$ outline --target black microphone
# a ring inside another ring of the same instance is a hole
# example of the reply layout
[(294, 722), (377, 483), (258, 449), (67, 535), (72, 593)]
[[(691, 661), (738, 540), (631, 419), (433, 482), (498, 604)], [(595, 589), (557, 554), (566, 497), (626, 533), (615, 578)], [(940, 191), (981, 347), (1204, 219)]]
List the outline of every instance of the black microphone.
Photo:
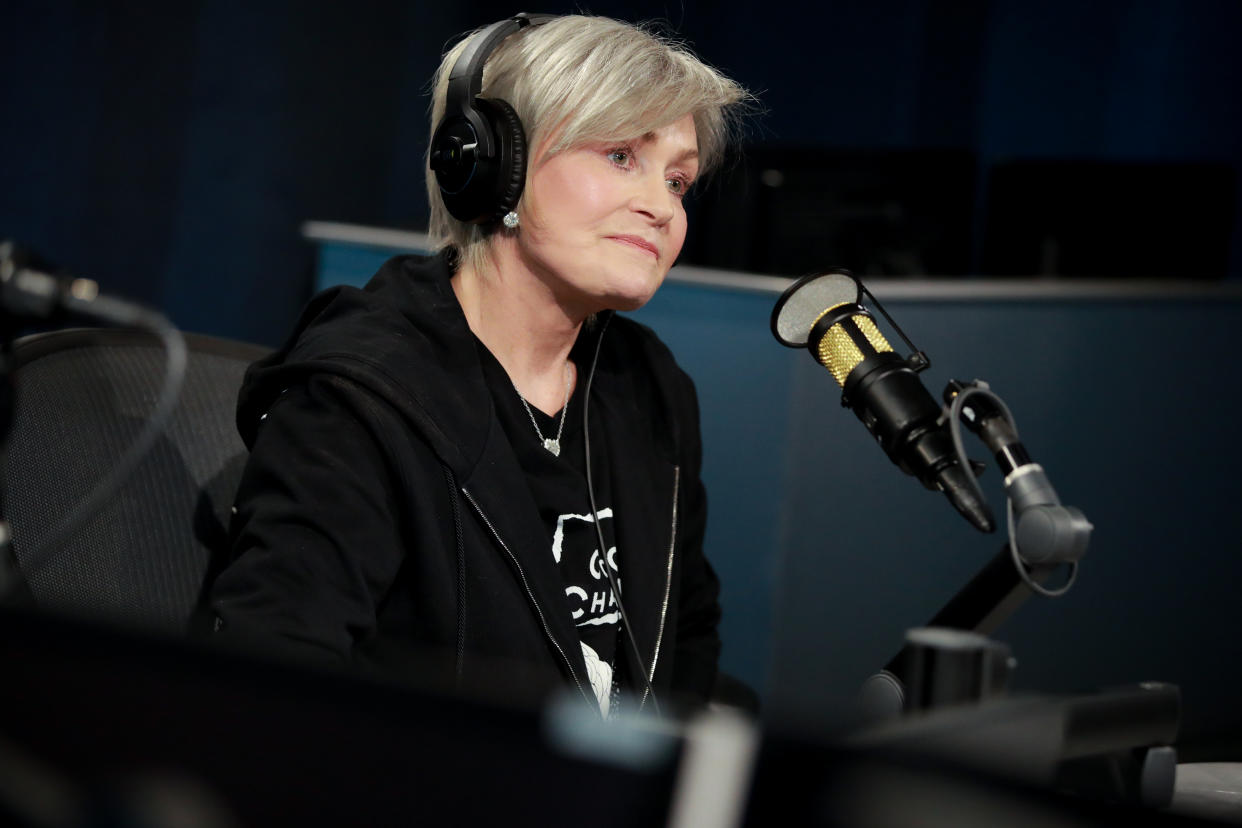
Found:
[(161, 316), (133, 303), (101, 294), (97, 282), (88, 278), (67, 276), (59, 273), (36, 253), (10, 240), (5, 240), (0, 243), (0, 315), (3, 319), (36, 322), (54, 320), (65, 314), (79, 314), (120, 326), (150, 327), (154, 318), (157, 325), (164, 323)]
[(860, 302), (864, 288), (850, 272), (840, 270), (801, 278), (783, 293), (773, 310), (771, 321), (774, 336), (787, 347), (808, 348), (817, 362), (827, 368), (842, 388), (842, 406), (852, 408), (892, 461), (905, 472), (919, 479), (927, 488), (942, 491), (956, 510), (981, 532), (994, 532), (995, 524), (991, 511), (973, 484), (972, 469), (961, 466), (952, 436), (941, 416), (941, 409), (915, 373), (928, 365), (924, 356), (908, 360), (895, 353), (876, 325), (872, 315)]

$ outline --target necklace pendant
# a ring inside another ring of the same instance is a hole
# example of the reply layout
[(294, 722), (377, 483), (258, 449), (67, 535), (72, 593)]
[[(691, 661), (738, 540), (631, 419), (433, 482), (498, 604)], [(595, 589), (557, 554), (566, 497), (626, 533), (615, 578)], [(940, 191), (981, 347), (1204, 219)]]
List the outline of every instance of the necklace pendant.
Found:
[(543, 447), (555, 456), (559, 456), (560, 448), (559, 439), (545, 438), (543, 441)]

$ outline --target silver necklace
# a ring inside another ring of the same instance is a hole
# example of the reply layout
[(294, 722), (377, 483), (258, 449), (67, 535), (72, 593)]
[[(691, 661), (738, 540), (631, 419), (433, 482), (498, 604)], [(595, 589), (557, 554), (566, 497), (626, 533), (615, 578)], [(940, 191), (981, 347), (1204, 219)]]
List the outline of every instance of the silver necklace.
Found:
[(557, 432), (555, 438), (545, 438), (534, 416), (532, 409), (514, 383), (514, 388), (529, 416), (536, 432), (544, 448), (555, 456), (559, 456), (560, 450), (560, 441), (563, 431), (570, 394), (571, 376), (570, 365), (567, 361), (565, 369), (565, 396)]

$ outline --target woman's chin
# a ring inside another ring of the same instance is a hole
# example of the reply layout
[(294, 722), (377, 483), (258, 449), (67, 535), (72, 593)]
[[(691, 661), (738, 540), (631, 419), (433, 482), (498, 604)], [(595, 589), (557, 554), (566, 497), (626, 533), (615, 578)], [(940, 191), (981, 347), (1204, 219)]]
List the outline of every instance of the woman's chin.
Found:
[(606, 307), (613, 310), (625, 312), (637, 310), (647, 304), (659, 289), (663, 282), (663, 276), (657, 279), (637, 280), (631, 283), (616, 286), (606, 297), (609, 303)]
[(618, 298), (609, 304), (610, 309), (621, 312), (625, 312), (636, 311), (645, 305), (650, 299), (653, 294), (647, 294), (640, 297), (627, 296)]

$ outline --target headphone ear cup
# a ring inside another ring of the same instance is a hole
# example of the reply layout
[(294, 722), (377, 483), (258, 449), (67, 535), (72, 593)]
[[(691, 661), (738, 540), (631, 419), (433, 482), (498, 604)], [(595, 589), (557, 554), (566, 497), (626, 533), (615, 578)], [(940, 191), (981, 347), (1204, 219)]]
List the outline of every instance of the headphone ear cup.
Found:
[(497, 219), (514, 209), (524, 189), (527, 161), (526, 136), (520, 120), (514, 109), (505, 100), (476, 98), (476, 107), (488, 120), (499, 147), (498, 162), (494, 169), (493, 189), (495, 201), (493, 213), (488, 218)]

